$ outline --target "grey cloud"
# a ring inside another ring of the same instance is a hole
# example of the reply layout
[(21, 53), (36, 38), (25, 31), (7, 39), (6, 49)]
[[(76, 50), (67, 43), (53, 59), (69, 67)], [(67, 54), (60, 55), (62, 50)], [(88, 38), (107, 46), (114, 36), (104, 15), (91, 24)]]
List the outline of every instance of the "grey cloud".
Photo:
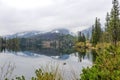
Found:
[(21, 10), (16, 8), (12, 8), (1, 3), (3, 5), (0, 5), (0, 33), (1, 35), (13, 33), (22, 31), (33, 30), (47, 30), (55, 28), (72, 28), (72, 29), (83, 26), (88, 26), (88, 27), (92, 25), (94, 21), (95, 17), (97, 17), (97, 16), (101, 18), (101, 22), (104, 23), (104, 19), (106, 14), (106, 12), (110, 11), (112, 5), (111, 4), (112, 1), (110, 0), (68, 0), (53, 0), (54, 2), (54, 4), (47, 7), (41, 8), (37, 7), (39, 8), (25, 10)]

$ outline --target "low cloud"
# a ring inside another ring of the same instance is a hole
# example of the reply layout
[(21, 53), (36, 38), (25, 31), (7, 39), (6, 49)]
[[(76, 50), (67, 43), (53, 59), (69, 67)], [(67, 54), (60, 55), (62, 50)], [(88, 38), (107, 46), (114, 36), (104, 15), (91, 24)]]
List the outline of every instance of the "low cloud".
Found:
[[(101, 21), (103, 25), (104, 23), (104, 19), (107, 12), (110, 11), (110, 10), (112, 6), (112, 0), (45, 0), (46, 2), (49, 1), (46, 5), (44, 1), (45, 6), (39, 6), (33, 7), (36, 5), (31, 6), (28, 4), (30, 3), (26, 4), (27, 7), (23, 8), (21, 2), (21, 6), (16, 6), (18, 5), (13, 6), (11, 6), (15, 4), (13, 3), (12, 3), (9, 5), (3, 0), (0, 3), (0, 35), (12, 34), (17, 32), (34, 30), (38, 30), (43, 31), (52, 29), (57, 28), (67, 28), (73, 31), (73, 32), (77, 32), (76, 31), (78, 27), (78, 30), (80, 30), (84, 28), (81, 26), (90, 27), (94, 22), (95, 17), (97, 17), (101, 18)], [(43, 2), (39, 3), (39, 1), (37, 5), (39, 4), (41, 5), (42, 3)], [(25, 4), (23, 0), (24, 6), (25, 6)], [(14, 0), (13, 0), (11, 1), (16, 1)], [(24, 1), (28, 1), (28, 0), (26, 0)], [(6, 1), (8, 0), (5, 0)], [(31, 1), (33, 0), (30, 0)]]

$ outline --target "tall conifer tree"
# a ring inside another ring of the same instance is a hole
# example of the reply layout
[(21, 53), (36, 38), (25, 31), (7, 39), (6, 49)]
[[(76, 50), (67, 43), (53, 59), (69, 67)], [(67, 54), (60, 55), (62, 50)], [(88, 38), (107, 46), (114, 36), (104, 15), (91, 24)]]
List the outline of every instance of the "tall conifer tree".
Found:
[(91, 40), (93, 45), (95, 46), (99, 41), (100, 43), (100, 40), (102, 33), (100, 21), (100, 19), (96, 18), (94, 26), (92, 28), (92, 40)]
[(113, 4), (112, 2), (113, 6), (111, 10), (110, 19), (110, 20), (108, 28), (107, 28), (110, 35), (111, 35), (112, 41), (115, 46), (117, 45), (117, 40), (118, 42), (119, 38), (120, 33), (119, 35), (120, 31), (120, 23), (119, 14), (120, 16), (119, 9), (119, 4), (118, 0), (113, 0)]

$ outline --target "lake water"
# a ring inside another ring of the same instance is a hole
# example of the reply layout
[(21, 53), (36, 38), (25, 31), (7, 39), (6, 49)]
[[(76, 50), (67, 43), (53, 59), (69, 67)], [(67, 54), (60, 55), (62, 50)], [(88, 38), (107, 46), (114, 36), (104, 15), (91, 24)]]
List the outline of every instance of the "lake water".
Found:
[(4, 68), (4, 71), (6, 71), (6, 69), (9, 63), (15, 67), (13, 72), (12, 73), (12, 77), (17, 76), (25, 75), (23, 76), (25, 76), (27, 80), (31, 80), (29, 79), (33, 76), (35, 76), (35, 70), (39, 68), (41, 68), (49, 71), (51, 68), (55, 69), (56, 67), (57, 66), (58, 66), (61, 73), (65, 80), (72, 80), (73, 78), (74, 77), (79, 78), (80, 74), (82, 71), (82, 69), (88, 66), (92, 66), (94, 60), (94, 56), (92, 52), (90, 51), (82, 53), (84, 52), (76, 52), (69, 54), (63, 54), (58, 52), (54, 50), (48, 49), (43, 49), (45, 50), (35, 51), (31, 50), (27, 51), (29, 50), (19, 51), (14, 51), (16, 52), (5, 50), (0, 52), (0, 67), (1, 67), (5, 64), (6, 68)]

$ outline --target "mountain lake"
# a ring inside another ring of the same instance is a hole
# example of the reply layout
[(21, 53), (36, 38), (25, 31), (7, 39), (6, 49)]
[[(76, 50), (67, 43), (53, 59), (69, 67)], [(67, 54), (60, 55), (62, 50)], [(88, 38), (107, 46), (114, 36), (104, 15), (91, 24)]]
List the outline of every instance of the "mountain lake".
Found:
[[(5, 49), (0, 51), (0, 63), (1, 73), (5, 74), (5, 72), (3, 72), (2, 71), (3, 68), (3, 71), (6, 71), (8, 67), (12, 67), (15, 69), (11, 72), (10, 76), (11, 78), (13, 77), (20, 76), (24, 75), (27, 79), (28, 80), (32, 79), (30, 78), (34, 76), (35, 76), (35, 70), (40, 68), (45, 70), (48, 71), (55, 69), (58, 67), (61, 74), (64, 79), (65, 80), (71, 80), (75, 77), (79, 79), (79, 77), (81, 73), (83, 68), (90, 67), (91, 67), (95, 59), (94, 55), (95, 56), (91, 50), (83, 52), (75, 52), (70, 54), (64, 53), (60, 53), (55, 50), (51, 49), (46, 49), (37, 51), (31, 50), (15, 51), (13, 51)], [(3, 75), (1, 74), (0, 74), (1, 77)], [(1, 67), (5, 66), (4, 67), (4, 68)]]

